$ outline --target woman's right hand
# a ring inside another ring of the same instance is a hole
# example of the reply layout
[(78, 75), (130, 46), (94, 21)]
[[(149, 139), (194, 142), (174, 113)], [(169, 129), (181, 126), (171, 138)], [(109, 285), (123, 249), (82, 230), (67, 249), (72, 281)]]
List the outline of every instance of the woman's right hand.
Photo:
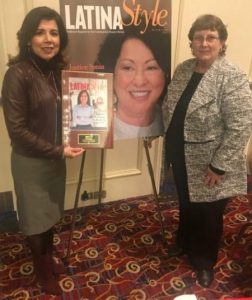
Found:
[(86, 150), (80, 147), (74, 147), (76, 148), (69, 146), (65, 146), (64, 149), (64, 157), (71, 158), (73, 158), (78, 156), (82, 154), (82, 153)]
[(208, 167), (206, 172), (204, 180), (205, 180), (206, 185), (210, 188), (212, 188), (214, 186), (219, 185), (222, 180), (224, 176), (225, 175), (219, 175), (215, 173)]

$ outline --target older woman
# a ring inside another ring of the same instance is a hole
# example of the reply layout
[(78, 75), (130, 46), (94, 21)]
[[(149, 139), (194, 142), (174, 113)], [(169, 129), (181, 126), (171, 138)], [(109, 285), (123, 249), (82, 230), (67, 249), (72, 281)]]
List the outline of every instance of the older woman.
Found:
[(229, 197), (246, 193), (246, 167), (244, 153), (244, 148), (251, 132), (252, 118), (252, 99), (248, 81), (246, 75), (234, 65), (225, 59), (226, 42), (228, 34), (226, 28), (221, 19), (213, 15), (202, 15), (194, 22), (188, 34), (192, 53), (195, 57), (184, 62), (177, 67), (172, 80), (168, 88), (168, 99), (163, 105), (163, 112), (166, 132), (165, 143), (165, 153), (166, 167), (171, 163), (179, 200), (179, 209), (180, 217), (176, 240), (176, 244), (170, 250), (170, 255), (186, 253), (197, 272), (197, 279), (199, 284), (204, 287), (209, 287), (214, 278), (214, 267), (217, 261), (218, 247), (223, 228), (223, 213)]
[(9, 67), (4, 78), (2, 92), (3, 106), (5, 119), (12, 146), (11, 165), (16, 195), (20, 229), (27, 239), (32, 255), (36, 278), (41, 284), (44, 291), (51, 294), (60, 294), (62, 291), (56, 279), (57, 274), (65, 272), (62, 264), (55, 264), (53, 257), (53, 228), (62, 215), (64, 210), (65, 182), (66, 172), (65, 157), (72, 158), (81, 154), (83, 149), (62, 145), (61, 138), (61, 101), (60, 72), (65, 63), (63, 53), (67, 45), (68, 39), (66, 30), (60, 15), (55, 11), (47, 7), (36, 7), (27, 14), (17, 35), (19, 44), (19, 54), (9, 61)]

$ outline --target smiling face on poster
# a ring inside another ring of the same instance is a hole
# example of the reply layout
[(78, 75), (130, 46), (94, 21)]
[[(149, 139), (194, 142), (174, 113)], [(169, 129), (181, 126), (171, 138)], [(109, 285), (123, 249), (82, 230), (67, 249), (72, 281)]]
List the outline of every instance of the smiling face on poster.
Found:
[[(161, 104), (165, 94), (167, 85), (170, 79), (171, 43), (171, 1), (161, 0), (145, 1), (141, 0), (137, 1), (128, 0), (120, 1), (109, 0), (105, 1), (97, 0), (73, 1), (61, 0), (60, 5), (61, 14), (64, 20), (68, 31), (70, 42), (69, 54), (71, 70), (80, 71), (113, 73), (113, 99), (107, 99), (113, 102), (113, 136), (115, 140), (163, 135), (163, 123), (161, 109)], [(104, 100), (91, 98), (91, 102), (96, 108), (104, 106)]]

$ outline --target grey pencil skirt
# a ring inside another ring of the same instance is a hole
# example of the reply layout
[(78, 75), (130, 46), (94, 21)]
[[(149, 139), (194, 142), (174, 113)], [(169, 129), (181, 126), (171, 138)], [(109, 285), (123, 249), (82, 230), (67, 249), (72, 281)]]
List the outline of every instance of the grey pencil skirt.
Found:
[(17, 208), (19, 223), (19, 228), (24, 235), (29, 235), (38, 234), (46, 231), (55, 225), (63, 215), (64, 208), (66, 169), (65, 160), (61, 159), (53, 160), (54, 159), (36, 158), (26, 157), (18, 154), (12, 151), (11, 158), (11, 167), (17, 201)]

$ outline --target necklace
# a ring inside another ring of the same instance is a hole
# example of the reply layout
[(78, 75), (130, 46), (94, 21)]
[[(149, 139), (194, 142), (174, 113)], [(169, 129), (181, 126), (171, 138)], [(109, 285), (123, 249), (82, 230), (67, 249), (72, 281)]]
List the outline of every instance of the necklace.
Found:
[[(59, 102), (60, 101), (60, 97), (56, 83), (55, 77), (53, 71), (51, 71), (52, 78), (54, 89), (53, 89), (56, 93), (56, 101)], [(50, 87), (51, 88), (52, 88), (50, 84), (49, 83)]]
[(54, 73), (51, 69), (47, 77), (40, 68), (36, 62), (31, 58), (31, 61), (34, 66), (38, 71), (47, 83), (49, 88), (53, 93), (55, 96), (56, 94), (55, 109), (55, 135), (54, 140), (55, 138), (55, 144), (61, 144), (60, 139), (61, 134), (60, 133), (60, 129), (61, 125), (59, 124), (61, 112), (61, 107), (60, 103), (61, 99), (59, 94)]
[[(54, 77), (54, 72), (51, 70), (50, 70), (48, 75), (46, 77), (46, 75), (40, 68), (36, 62), (31, 58), (31, 61), (32, 63), (39, 72), (43, 78), (47, 81), (48, 84), (50, 89), (56, 94), (56, 101), (58, 102), (60, 101), (60, 97), (56, 83), (55, 76)], [(52, 81), (51, 79), (52, 77)]]
[(33, 59), (32, 57), (31, 60), (31, 61), (34, 66), (39, 72), (42, 76), (44, 78), (48, 80), (49, 80), (49, 79), (52, 74), (52, 70), (49, 71), (48, 75), (45, 74), (38, 65)]

